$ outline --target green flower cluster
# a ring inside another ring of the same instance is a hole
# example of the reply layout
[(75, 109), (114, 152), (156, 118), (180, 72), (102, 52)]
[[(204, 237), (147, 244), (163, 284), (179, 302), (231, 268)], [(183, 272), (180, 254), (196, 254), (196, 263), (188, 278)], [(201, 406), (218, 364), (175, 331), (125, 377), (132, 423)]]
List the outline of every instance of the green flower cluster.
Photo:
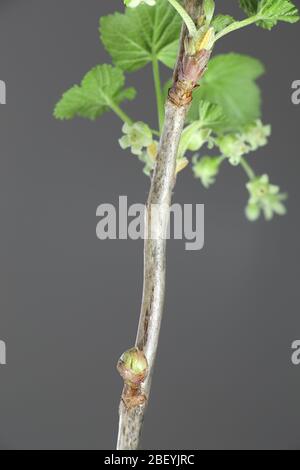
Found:
[(152, 144), (153, 140), (152, 136), (152, 132), (148, 125), (142, 122), (138, 122), (131, 124), (125, 123), (122, 129), (124, 136), (119, 139), (119, 143), (122, 149), (131, 148), (131, 152), (135, 155), (139, 156), (143, 153), (143, 149), (146, 148)]
[(271, 220), (275, 214), (280, 215), (286, 215), (286, 209), (283, 202), (287, 198), (287, 194), (280, 193), (280, 187), (270, 184), (268, 175), (263, 175), (252, 180), (246, 185), (250, 195), (248, 204), (246, 208), (246, 216), (251, 221), (256, 221), (260, 216), (262, 212), (267, 220)]
[(254, 124), (247, 126), (241, 133), (235, 134), (227, 134), (216, 139), (216, 143), (219, 147), (222, 154), (229, 159), (229, 162), (234, 166), (240, 165), (242, 157), (252, 151), (256, 151), (260, 147), (265, 146), (268, 142), (268, 138), (271, 134), (271, 125), (263, 125), (261, 121), (257, 120)]
[(154, 168), (158, 150), (158, 142), (153, 139), (152, 132), (148, 125), (142, 122), (137, 122), (132, 124), (124, 123), (122, 130), (124, 134), (122, 138), (119, 139), (119, 143), (122, 149), (130, 148), (132, 154), (136, 155), (140, 161), (144, 163), (143, 173), (150, 176)]
[[(263, 214), (266, 220), (271, 220), (275, 214), (280, 215), (286, 214), (286, 209), (283, 202), (287, 199), (287, 195), (280, 192), (280, 188), (270, 183), (268, 175), (256, 176), (246, 161), (244, 155), (261, 147), (266, 145), (271, 132), (271, 126), (267, 125), (263, 125), (261, 121), (257, 120), (251, 125), (246, 126), (240, 133), (225, 134), (214, 137), (209, 133), (206, 137), (206, 142), (210, 148), (215, 145), (220, 149), (221, 156), (215, 157), (205, 156), (200, 159), (197, 154), (192, 159), (194, 176), (200, 179), (204, 187), (208, 188), (214, 183), (219, 172), (221, 163), (227, 159), (232, 165), (236, 166), (240, 164), (245, 170), (248, 176), (249, 180), (246, 186), (250, 195), (245, 212), (247, 217), (251, 221), (255, 221)], [(204, 141), (204, 135), (201, 139), (199, 131), (196, 128), (194, 133), (189, 134), (189, 145), (186, 149), (196, 150), (198, 145)]]

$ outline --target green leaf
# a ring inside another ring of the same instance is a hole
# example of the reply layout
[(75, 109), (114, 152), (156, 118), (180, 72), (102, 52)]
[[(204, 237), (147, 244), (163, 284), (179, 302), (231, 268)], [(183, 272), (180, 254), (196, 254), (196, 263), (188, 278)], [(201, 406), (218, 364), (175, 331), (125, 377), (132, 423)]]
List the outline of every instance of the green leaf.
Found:
[(96, 67), (86, 74), (80, 85), (75, 85), (65, 93), (56, 106), (54, 112), (54, 116), (58, 119), (64, 119), (68, 120), (77, 116), (94, 120), (105, 112), (127, 99), (128, 100), (133, 100), (137, 92), (132, 88), (124, 89), (125, 78), (123, 72), (119, 69), (112, 66), (104, 64)]
[(213, 18), (215, 10), (215, 1), (213, 0), (204, 0), (203, 6), (204, 12), (206, 19), (206, 25), (209, 26)]
[(241, 8), (245, 11), (248, 16), (257, 16), (258, 20), (257, 24), (262, 27), (269, 30), (273, 28), (280, 21), (291, 23), (296, 23), (299, 19), (299, 12), (297, 8), (292, 1), (288, 0), (240, 0), (240, 4)]
[(115, 64), (122, 69), (128, 71), (134, 71), (143, 67), (155, 57), (168, 67), (173, 68), (177, 57), (180, 31), (182, 22), (180, 16), (175, 12), (173, 7), (165, 0), (158, 0), (156, 6), (151, 7), (147, 5), (142, 5), (135, 9), (127, 9), (124, 14), (117, 13), (104, 17), (100, 19), (100, 31), (101, 39), (106, 49), (112, 57)]
[(258, 8), (258, 1), (256, 0), (240, 0), (239, 2), (241, 7), (244, 11), (249, 17), (254, 16), (257, 14)]
[(201, 101), (199, 105), (199, 117), (202, 127), (205, 128), (210, 129), (217, 132), (221, 132), (228, 127), (228, 122), (223, 110), (222, 106), (205, 101)]
[(260, 91), (255, 81), (259, 77), (264, 73), (264, 67), (260, 61), (248, 56), (231, 53), (217, 56), (210, 61), (207, 71), (201, 81), (200, 87), (195, 91), (192, 106), (189, 115), (189, 121), (199, 120), (199, 103), (203, 100), (220, 105), (221, 106), (228, 122), (228, 130), (234, 131), (254, 121), (260, 117), (260, 106), (261, 104)]
[(214, 29), (216, 34), (220, 32), (224, 29), (231, 24), (235, 22), (235, 20), (232, 16), (228, 15), (217, 15), (213, 20), (211, 24), (211, 25)]
[(206, 141), (207, 136), (208, 137), (207, 131), (205, 136), (203, 133), (200, 129), (201, 129), (201, 121), (195, 121), (189, 125), (184, 129), (182, 133), (178, 151), (178, 157), (180, 158), (184, 157), (187, 150), (190, 150), (194, 151), (199, 150)]

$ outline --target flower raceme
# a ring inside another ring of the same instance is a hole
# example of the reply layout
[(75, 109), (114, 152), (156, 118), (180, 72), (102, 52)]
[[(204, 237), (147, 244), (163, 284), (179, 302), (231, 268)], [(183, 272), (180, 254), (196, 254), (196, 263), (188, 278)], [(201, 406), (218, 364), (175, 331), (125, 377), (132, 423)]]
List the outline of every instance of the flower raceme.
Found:
[(228, 158), (230, 163), (234, 166), (240, 165), (242, 157), (252, 151), (255, 151), (268, 144), (268, 138), (271, 134), (271, 126), (262, 124), (261, 120), (257, 120), (254, 124), (249, 125), (244, 128), (242, 132), (235, 134), (227, 134), (216, 139), (216, 143), (219, 147), (222, 154)]
[[(153, 140), (151, 128), (145, 123), (140, 121), (131, 124), (125, 123), (122, 128), (124, 135), (119, 139), (119, 143), (122, 149), (130, 149), (132, 154), (138, 156), (139, 160), (145, 164), (143, 171), (147, 176), (151, 176), (154, 167), (158, 152), (158, 141)], [(177, 161), (176, 174), (183, 170), (188, 164), (188, 160), (184, 156), (179, 155)]]
[[(224, 36), (249, 25), (272, 29), (279, 21), (294, 23), (299, 20), (299, 11), (292, 0), (238, 0), (246, 17), (239, 21), (226, 14), (215, 15), (215, 0), (203, 0), (203, 14), (194, 22), (184, 7), (184, 2), (177, 0), (122, 0), (127, 7), (123, 13), (111, 14), (100, 19), (100, 38), (112, 59), (112, 64), (97, 65), (84, 76), (81, 82), (65, 92), (55, 108), (54, 114), (57, 119), (68, 120), (78, 117), (93, 120), (100, 118), (104, 113), (111, 111), (124, 122), (123, 135), (119, 141), (122, 148), (130, 150), (144, 165), (143, 172), (150, 177), (157, 160), (159, 139), (163, 121), (163, 104), (167, 91), (172, 85), (171, 79), (161, 88), (159, 73), (162, 66), (173, 69), (176, 61), (182, 20), (189, 31), (184, 44), (185, 57), (178, 72), (178, 79), (191, 79), (194, 84), (193, 99), (179, 145), (176, 173), (183, 170), (190, 160), (194, 175), (206, 188), (214, 183), (223, 162), (242, 167), (248, 176), (247, 186), (250, 196), (246, 214), (250, 220), (255, 220), (263, 213), (268, 220), (275, 214), (283, 214), (285, 210), (283, 203), (285, 196), (275, 187), (266, 181), (267, 176), (257, 177), (250, 165), (250, 153), (266, 145), (272, 129), (260, 122), (261, 110), (261, 100), (257, 80), (265, 71), (263, 64), (258, 59), (235, 53), (216, 55), (206, 64), (214, 44)], [(136, 89), (125, 86), (125, 75), (138, 70), (152, 63), (156, 80), (159, 130), (153, 130), (141, 121), (135, 122), (124, 112), (123, 103), (136, 98)], [(208, 150), (215, 149), (211, 156), (198, 157), (189, 158), (189, 152), (198, 153), (205, 145)], [(197, 87), (200, 75), (203, 74), (201, 87)], [(194, 66), (197, 59), (199, 67)], [(204, 76), (202, 71), (207, 68)]]

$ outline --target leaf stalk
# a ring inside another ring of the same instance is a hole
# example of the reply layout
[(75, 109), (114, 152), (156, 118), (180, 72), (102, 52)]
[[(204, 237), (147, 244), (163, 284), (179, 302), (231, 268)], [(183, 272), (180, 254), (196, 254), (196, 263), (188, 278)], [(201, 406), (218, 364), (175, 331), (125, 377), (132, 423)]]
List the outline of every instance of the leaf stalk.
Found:
[(189, 14), (183, 6), (176, 0), (168, 0), (170, 4), (174, 7), (183, 20), (188, 30), (189, 34), (191, 37), (195, 37), (197, 33), (197, 29), (195, 24), (193, 20)]

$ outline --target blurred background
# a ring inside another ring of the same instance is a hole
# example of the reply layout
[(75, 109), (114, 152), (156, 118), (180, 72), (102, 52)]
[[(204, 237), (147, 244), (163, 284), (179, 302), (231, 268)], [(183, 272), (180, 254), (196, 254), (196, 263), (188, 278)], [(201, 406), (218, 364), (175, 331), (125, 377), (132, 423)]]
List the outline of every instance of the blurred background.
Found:
[[(141, 299), (143, 262), (141, 241), (99, 241), (96, 237), (96, 207), (103, 202), (117, 204), (119, 195), (127, 195), (129, 204), (146, 202), (150, 179), (143, 175), (141, 163), (118, 146), (122, 123), (110, 112), (94, 123), (82, 120), (63, 123), (53, 120), (52, 110), (61, 93), (75, 83), (93, 66), (110, 60), (98, 39), (98, 17), (123, 8), (121, 0), (102, 1), (96, 0), (0, 0), (0, 78), (7, 84), (7, 104), (0, 107), (0, 206), (1, 228), (0, 263), (0, 338), (7, 344), (7, 366), (0, 366), (0, 449), (114, 449), (116, 440), (119, 398), (122, 384), (115, 367), (119, 355), (134, 343)], [(243, 171), (224, 165), (215, 186), (206, 191), (187, 169), (180, 175), (174, 197), (176, 203), (205, 203), (205, 248), (200, 252), (185, 251), (183, 241), (170, 241), (168, 251), (167, 297), (152, 394), (144, 428), (142, 447), (149, 449), (300, 449), (300, 368), (291, 364), (291, 343), (300, 337), (299, 299), (299, 200), (299, 126), (300, 108), (291, 103), (291, 83), (300, 78), (298, 51), (300, 25), (281, 24), (272, 33), (253, 27), (226, 37), (217, 47), (215, 53), (234, 51), (255, 56), (264, 62), (267, 72), (260, 82), (263, 92), (263, 121), (274, 126), (270, 144), (252, 156), (257, 174), (267, 172), (273, 182), (289, 193), (288, 215), (269, 222), (248, 223), (244, 215), (247, 196)], [(127, 84), (137, 87), (138, 99), (124, 106), (134, 119), (157, 125), (151, 67), (128, 76)], [(239, 14), (237, 0), (229, 0), (223, 13)], [(164, 79), (170, 78), (170, 71), (164, 70)]]

